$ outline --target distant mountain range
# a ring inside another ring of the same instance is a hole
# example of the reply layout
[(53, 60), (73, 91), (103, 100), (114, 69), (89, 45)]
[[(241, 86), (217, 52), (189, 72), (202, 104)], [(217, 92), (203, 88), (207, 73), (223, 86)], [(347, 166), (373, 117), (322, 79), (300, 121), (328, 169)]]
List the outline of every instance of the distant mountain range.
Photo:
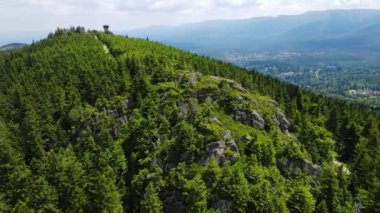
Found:
[(380, 55), (380, 10), (332, 10), (308, 12), (300, 15), (269, 17), (262, 17), (243, 20), (220, 20), (174, 26), (163, 26), (132, 30), (127, 33), (131, 36), (146, 38), (158, 41), (201, 54), (205, 54), (221, 58), (239, 55), (265, 54), (276, 56), (280, 54), (287, 56), (297, 55), (320, 60), (377, 60)]
[(0, 51), (5, 51), (14, 49), (18, 49), (23, 47), (27, 45), (28, 44), (20, 43), (12, 43), (10, 44), (4, 45), (0, 47)]

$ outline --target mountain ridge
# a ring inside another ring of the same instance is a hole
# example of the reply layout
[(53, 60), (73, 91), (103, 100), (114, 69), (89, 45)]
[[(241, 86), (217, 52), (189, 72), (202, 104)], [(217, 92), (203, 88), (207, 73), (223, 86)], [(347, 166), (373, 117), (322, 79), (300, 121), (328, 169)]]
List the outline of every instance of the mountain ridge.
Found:
[(11, 43), (9, 44), (5, 44), (7, 45), (0, 46), (0, 51), (7, 51), (17, 49), (19, 49), (27, 45), (28, 44), (22, 43)]
[[(261, 72), (324, 94), (366, 104), (376, 110), (380, 108), (379, 86), (376, 82), (380, 80), (379, 70), (380, 46), (380, 10), (368, 10), (338, 10), (309, 12), (299, 15), (256, 18), (240, 20), (225, 20), (197, 23), (180, 26), (130, 31), (128, 35), (156, 40), (197, 54), (215, 57), (238, 65), (247, 68), (257, 70)], [(310, 70), (318, 68), (320, 74), (317, 78)], [(359, 92), (366, 88), (372, 90), (371, 95)], [(358, 90), (359, 96), (349, 95), (351, 90)]]
[[(177, 47), (196, 52), (200, 54), (207, 54), (213, 56), (224, 57), (217, 52), (228, 53), (235, 50), (243, 53), (246, 51), (254, 52), (267, 51), (319, 51), (318, 45), (310, 46), (305, 49), (302, 45), (302, 42), (317, 42), (321, 37), (320, 32), (327, 40), (324, 42), (331, 42), (325, 48), (329, 46), (334, 47), (334, 39), (340, 39), (344, 43), (344, 37), (352, 36), (355, 31), (363, 30), (367, 27), (372, 30), (376, 30), (377, 23), (379, 25), (380, 10), (333, 10), (327, 11), (308, 12), (300, 15), (295, 15), (272, 17), (261, 17), (249, 19), (237, 20), (226, 20), (208, 21), (197, 23), (168, 27), (157, 27), (133, 30), (126, 33), (130, 35), (144, 38), (148, 36), (153, 40), (157, 40)], [(284, 46), (284, 42), (291, 42), (291, 48)], [(221, 47), (213, 52), (209, 49), (215, 49), (218, 43)], [(335, 26), (333, 27), (323, 28), (326, 24)], [(371, 45), (370, 43), (366, 46), (361, 45), (360, 48), (364, 48)], [(271, 43), (271, 37), (273, 36), (275, 44)], [(372, 26), (367, 26), (366, 22), (370, 22)], [(210, 35), (217, 35), (217, 38), (210, 37)], [(322, 27), (316, 30), (316, 26)], [(354, 41), (361, 41), (359, 38)], [(349, 29), (352, 33), (347, 33)], [(338, 49), (340, 45), (335, 45)]]
[(0, 54), (0, 206), (1, 211), (47, 211), (172, 212), (242, 212), (251, 211), (274, 212), (355, 211), (357, 204), (369, 212), (377, 210), (376, 197), (379, 192), (379, 116), (356, 105), (322, 96), (264, 75), (213, 59), (199, 56), (168, 46), (142, 39), (127, 38), (97, 31), (86, 32), (83, 27), (59, 29), (46, 38), (19, 51)]

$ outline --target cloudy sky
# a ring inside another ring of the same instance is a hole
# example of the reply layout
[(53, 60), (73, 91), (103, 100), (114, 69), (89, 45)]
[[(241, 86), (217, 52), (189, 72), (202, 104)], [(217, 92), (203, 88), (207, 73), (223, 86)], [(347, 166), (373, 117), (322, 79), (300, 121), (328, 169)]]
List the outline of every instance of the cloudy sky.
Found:
[(195, 22), (212, 19), (237, 19), (261, 16), (273, 16), (281, 14), (297, 14), (312, 10), (364, 8), (380, 9), (380, 0), (0, 0), (0, 36), (20, 34), (32, 34), (35, 32), (50, 32), (58, 27), (81, 26), (93, 29), (100, 29), (102, 25), (106, 23), (110, 25), (112, 31), (119, 31), (154, 25), (173, 25), (190, 22)]

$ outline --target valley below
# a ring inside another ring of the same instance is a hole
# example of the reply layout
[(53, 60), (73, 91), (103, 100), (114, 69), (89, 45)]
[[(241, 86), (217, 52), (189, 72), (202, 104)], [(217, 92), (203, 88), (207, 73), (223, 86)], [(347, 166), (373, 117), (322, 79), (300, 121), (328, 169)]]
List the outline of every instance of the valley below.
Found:
[(380, 106), (380, 65), (373, 62), (363, 62), (365, 61), (355, 62), (344, 61), (338, 62), (324, 62), (323, 59), (316, 60), (309, 57), (315, 57), (324, 55), (324, 52), (304, 54), (297, 52), (281, 52), (276, 54), (270, 53), (257, 53), (245, 55), (234, 54), (226, 55), (223, 60), (233, 63), (250, 70), (256, 70), (260, 72), (288, 82), (294, 84), (299, 85), (307, 89), (327, 95), (339, 98), (368, 106), (375, 110), (379, 110)]

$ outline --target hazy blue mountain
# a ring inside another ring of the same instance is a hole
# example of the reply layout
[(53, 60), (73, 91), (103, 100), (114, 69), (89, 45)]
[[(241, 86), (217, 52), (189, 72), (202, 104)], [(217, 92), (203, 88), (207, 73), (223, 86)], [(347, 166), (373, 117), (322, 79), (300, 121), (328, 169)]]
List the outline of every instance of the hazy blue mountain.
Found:
[(18, 49), (23, 47), (27, 45), (28, 44), (20, 43), (12, 43), (10, 44), (4, 45), (0, 47), (0, 51), (5, 51), (14, 49)]
[(168, 26), (154, 27), (129, 31), (127, 35), (138, 37), (145, 37), (188, 50), (202, 54), (206, 54), (222, 58), (230, 54), (246, 54), (267, 52), (274, 53), (291, 51), (306, 54), (320, 52), (324, 52), (318, 55), (326, 55), (328, 59), (332, 56), (353, 59), (365, 59), (377, 57), (380, 52), (380, 10), (331, 10), (327, 11), (308, 12), (300, 15), (269, 17), (263, 17), (241, 20), (225, 20), (209, 21), (198, 23), (175, 26)]
[(308, 12), (300, 15), (254, 18), (243, 20), (220, 20), (174, 26), (164, 26), (133, 30), (127, 33), (130, 36), (140, 37), (155, 40), (200, 54), (208, 55), (232, 62), (243, 67), (256, 70), (317, 91), (351, 100), (356, 100), (380, 109), (380, 89), (379, 85), (380, 77), (380, 10), (331, 10)]
[(0, 33), (0, 47), (4, 45), (4, 46), (9, 44), (18, 43), (29, 44), (35, 41), (37, 41), (45, 37), (48, 32), (39, 31), (37, 32), (22, 32), (15, 33), (17, 32), (12, 32)]

